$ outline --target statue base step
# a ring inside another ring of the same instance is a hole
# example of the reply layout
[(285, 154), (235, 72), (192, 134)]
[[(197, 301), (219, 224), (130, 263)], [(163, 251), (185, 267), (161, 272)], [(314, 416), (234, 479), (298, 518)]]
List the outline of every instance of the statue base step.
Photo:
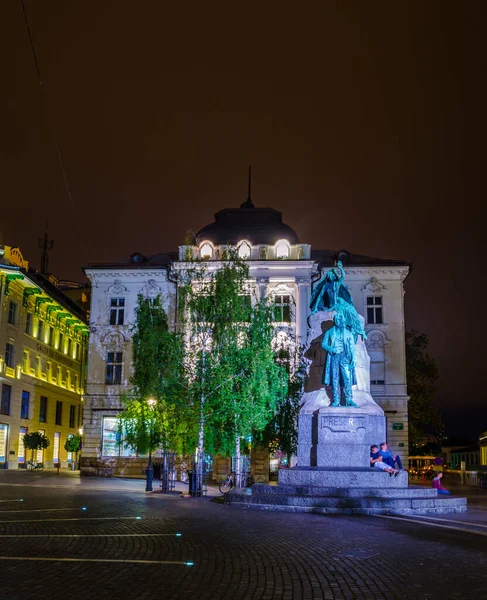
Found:
[[(225, 494), (225, 503), (229, 505), (263, 510), (293, 512), (307, 512), (323, 514), (370, 514), (415, 515), (458, 513), (467, 512), (466, 498), (438, 496), (436, 489), (416, 486), (407, 487), (407, 473), (401, 473), (400, 477), (395, 478), (381, 472), (372, 472), (373, 480), (377, 474), (382, 479), (380, 487), (342, 487), (307, 485), (276, 485), (256, 484), (250, 489), (239, 489)], [(364, 473), (358, 471), (360, 482), (372, 479), (363, 477)]]

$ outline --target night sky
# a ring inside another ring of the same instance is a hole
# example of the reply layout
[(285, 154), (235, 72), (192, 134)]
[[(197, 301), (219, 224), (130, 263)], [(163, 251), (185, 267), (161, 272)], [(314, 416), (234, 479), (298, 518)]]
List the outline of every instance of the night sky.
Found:
[[(46, 93), (41, 94), (20, 0), (6, 0), (0, 4), (1, 101), (1, 181), (0, 244), (17, 245), (34, 266), (40, 264), (37, 242), (47, 224), (55, 245), (49, 268), (59, 277), (83, 281), (81, 264), (125, 258), (135, 251), (148, 254), (177, 249), (188, 229), (195, 231), (213, 220), (213, 213), (224, 207), (236, 207), (247, 198), (247, 165), (253, 166), (253, 200), (256, 206), (270, 206), (283, 212), (284, 221), (296, 229), (300, 239), (316, 248), (346, 249), (354, 253), (411, 261), (414, 267), (406, 283), (406, 326), (427, 332), (441, 374), (439, 404), (451, 434), (476, 434), (487, 429), (485, 343), (487, 316), (482, 312), (485, 295), (485, 226), (481, 211), (485, 198), (487, 42), (485, 2), (393, 2), (331, 1), (304, 3), (170, 3), (159, 1), (24, 0)], [(51, 134), (54, 129), (72, 198), (68, 196)]]

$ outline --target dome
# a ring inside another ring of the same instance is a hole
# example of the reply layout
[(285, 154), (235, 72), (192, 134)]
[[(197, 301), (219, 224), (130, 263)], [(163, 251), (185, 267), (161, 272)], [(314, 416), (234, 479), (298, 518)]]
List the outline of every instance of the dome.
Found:
[(254, 245), (264, 244), (273, 246), (279, 239), (285, 239), (292, 245), (300, 243), (297, 234), (291, 227), (282, 222), (282, 213), (271, 208), (256, 208), (251, 201), (247, 200), (238, 208), (225, 208), (214, 215), (216, 221), (199, 230), (196, 236), (198, 243), (207, 240), (216, 245), (236, 245), (243, 240), (247, 240)]

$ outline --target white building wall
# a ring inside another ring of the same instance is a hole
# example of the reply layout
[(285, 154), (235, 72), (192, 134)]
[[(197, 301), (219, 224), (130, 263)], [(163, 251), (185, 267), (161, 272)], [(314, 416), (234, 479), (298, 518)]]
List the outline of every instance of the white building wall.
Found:
[[(90, 320), (90, 333), (88, 351), (88, 366), (84, 413), (84, 432), (83, 457), (100, 458), (102, 450), (102, 429), (104, 416), (115, 416), (122, 410), (121, 395), (130, 389), (132, 345), (131, 340), (131, 328), (135, 320), (135, 310), (139, 293), (148, 298), (161, 297), (164, 306), (170, 318), (174, 315), (175, 287), (167, 278), (167, 271), (163, 268), (156, 270), (152, 269), (122, 270), (87, 270), (86, 273), (92, 284), (92, 290)], [(122, 385), (105, 385), (107, 352), (123, 352)], [(125, 302), (124, 325), (110, 325), (110, 302), (112, 298), (123, 298)]]
[[(87, 380), (84, 417), (85, 439), (82, 456), (100, 458), (103, 416), (117, 416), (121, 409), (120, 395), (128, 389), (131, 365), (131, 340), (130, 327), (134, 320), (134, 311), (139, 293), (151, 297), (161, 295), (171, 322), (175, 319), (176, 287), (168, 278), (166, 268), (155, 269), (90, 269), (85, 272), (92, 283), (92, 296)], [(407, 403), (405, 362), (404, 293), (403, 282), (408, 272), (408, 267), (345, 267), (345, 281), (351, 292), (357, 311), (366, 318), (366, 295), (383, 296), (383, 324), (365, 324), (370, 338), (377, 333), (382, 340), (385, 359), (385, 385), (372, 387), (371, 392), (375, 400), (383, 409), (387, 418), (387, 440), (396, 451), (406, 459), (408, 453), (407, 438)], [(259, 248), (253, 246), (249, 266), (251, 279), (255, 282), (256, 295), (290, 294), (293, 298), (291, 323), (277, 326), (293, 339), (305, 344), (308, 328), (307, 322), (312, 283), (318, 276), (316, 263), (309, 259), (309, 247), (305, 246), (305, 256), (299, 260), (295, 259), (295, 247), (291, 247), (290, 260), (256, 260)], [(108, 350), (123, 352), (123, 364), (122, 385), (105, 385), (106, 359)], [(109, 325), (110, 298), (125, 298), (125, 314), (124, 325)], [(171, 268), (175, 272), (186, 269), (190, 263), (182, 261), (173, 263)], [(210, 269), (218, 268), (218, 259), (207, 263)], [(393, 429), (393, 423), (402, 423), (403, 429)], [(180, 256), (186, 256), (188, 251), (181, 247)], [(197, 249), (191, 249), (193, 257)]]

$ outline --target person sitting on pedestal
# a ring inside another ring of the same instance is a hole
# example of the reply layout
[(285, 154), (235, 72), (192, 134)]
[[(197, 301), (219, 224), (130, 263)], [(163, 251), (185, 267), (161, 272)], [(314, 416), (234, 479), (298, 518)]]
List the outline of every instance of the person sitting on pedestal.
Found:
[(391, 467), (396, 468), (396, 462), (398, 467), (402, 472), (403, 468), (399, 455), (393, 455), (389, 449), (388, 444), (384, 442), (380, 444), (380, 451), (379, 451), (383, 461)]
[(370, 449), (370, 466), (387, 472), (391, 475), (398, 476), (399, 471), (394, 469), (385, 463), (380, 455), (378, 445), (372, 445)]
[(442, 472), (438, 472), (436, 476), (433, 480), (432, 483), (432, 487), (437, 490), (438, 494), (449, 495), (450, 495), (450, 491), (447, 490), (442, 486), (441, 481), (443, 474)]
[(323, 384), (332, 386), (333, 394), (333, 401), (330, 406), (335, 407), (340, 406), (341, 398), (341, 383), (342, 385), (347, 407), (357, 407), (357, 404), (352, 401), (352, 385), (356, 385), (355, 362), (355, 338), (351, 331), (345, 327), (345, 320), (342, 312), (337, 312), (334, 318), (334, 326), (325, 333), (322, 344), (323, 349), (327, 352), (326, 364), (323, 373)]

